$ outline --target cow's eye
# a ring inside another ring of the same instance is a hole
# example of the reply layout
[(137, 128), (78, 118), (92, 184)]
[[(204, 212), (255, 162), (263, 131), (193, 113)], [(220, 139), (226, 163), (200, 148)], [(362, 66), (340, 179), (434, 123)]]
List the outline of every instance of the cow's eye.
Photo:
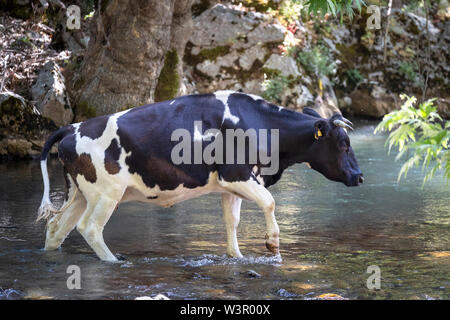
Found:
[(340, 147), (341, 152), (349, 153), (349, 149), (350, 149), (348, 145), (344, 144), (343, 143)]
[(341, 143), (340, 145), (340, 149), (343, 153), (344, 152), (348, 153), (349, 149), (349, 146), (345, 143)]

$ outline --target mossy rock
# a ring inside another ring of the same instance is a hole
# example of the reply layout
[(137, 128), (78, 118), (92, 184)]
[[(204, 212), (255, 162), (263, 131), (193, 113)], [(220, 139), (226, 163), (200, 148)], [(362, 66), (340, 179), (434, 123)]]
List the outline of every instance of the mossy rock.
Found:
[(206, 60), (209, 60), (215, 62), (217, 58), (228, 54), (231, 50), (230, 46), (219, 46), (212, 48), (207, 48), (203, 49), (196, 55), (192, 54), (193, 43), (189, 42), (186, 46), (185, 53), (183, 61), (189, 65), (194, 66)]
[(87, 101), (84, 100), (75, 105), (74, 110), (75, 118), (78, 120), (84, 120), (95, 117), (97, 116), (95, 107), (91, 106)]
[(362, 50), (365, 49), (362, 45), (356, 43), (351, 45), (339, 44), (339, 43), (335, 45), (337, 49), (340, 53), (338, 57), (342, 62), (340, 68), (347, 69), (352, 69), (356, 66), (360, 65), (363, 63), (357, 59), (361, 56), (367, 60), (369, 55)]
[(0, 6), (4, 12), (5, 12), (13, 17), (25, 20), (29, 19), (33, 13), (32, 8), (29, 2), (20, 1), (14, 0), (0, 0)]
[(282, 1), (266, 0), (244, 0), (242, 2), (242, 6), (256, 8), (254, 9), (258, 12), (268, 12), (266, 11), (270, 9), (273, 10), (278, 10), (282, 3)]
[(154, 96), (155, 96), (155, 102), (169, 100), (173, 98), (177, 95), (180, 84), (180, 76), (178, 73), (178, 68), (179, 60), (177, 52), (174, 50), (169, 50), (166, 55), (163, 67), (161, 71), (158, 79), (158, 83), (156, 87)]
[(37, 137), (45, 130), (54, 130), (58, 128), (49, 120), (40, 116), (38, 112), (26, 100), (20, 96), (12, 93), (4, 93), (0, 95), (0, 136), (16, 136), (23, 137), (30, 139)]
[(264, 67), (263, 66), (262, 71), (265, 75), (266, 73), (267, 78), (271, 79), (281, 75), (281, 71), (276, 69), (271, 69)]
[(209, 0), (201, 0), (197, 3), (193, 4), (191, 8), (191, 12), (193, 17), (197, 17), (198, 16), (209, 8), (211, 4), (211, 1)]

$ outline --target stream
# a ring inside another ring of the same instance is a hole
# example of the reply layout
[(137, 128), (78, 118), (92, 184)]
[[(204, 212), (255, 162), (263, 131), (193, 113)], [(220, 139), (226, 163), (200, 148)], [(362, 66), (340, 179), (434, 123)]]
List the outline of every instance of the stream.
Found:
[[(127, 260), (113, 264), (100, 261), (77, 231), (72, 232), (59, 250), (44, 253), (45, 227), (43, 222), (35, 223), (36, 213), (42, 197), (43, 187), (39, 161), (0, 162), (0, 299), (46, 298), (65, 299), (126, 299), (163, 294), (172, 299), (312, 299), (324, 293), (336, 294), (346, 299), (450, 299), (450, 188), (439, 174), (422, 188), (423, 175), (420, 168), (412, 170), (397, 184), (397, 176), (402, 162), (394, 162), (395, 154), (388, 155), (384, 143), (386, 135), (373, 135), (375, 123), (359, 121), (350, 138), (366, 182), (361, 187), (347, 188), (343, 184), (330, 181), (301, 163), (286, 170), (280, 182), (269, 189), (276, 200), (276, 215), (280, 230), (280, 250), (282, 259), (271, 256), (264, 245), (265, 225), (263, 214), (254, 203), (243, 201), (238, 237), (243, 259), (226, 257), (226, 234), (221, 211), (220, 194), (212, 194), (184, 202), (167, 209), (140, 203), (127, 203), (120, 206), (105, 227), (104, 238), (112, 252), (121, 254)], [(49, 164), (52, 196), (55, 203), (62, 203), (65, 187), (61, 164), (54, 158)], [(68, 289), (66, 281), (70, 275), (67, 271), (69, 265), (78, 265), (81, 273), (81, 289)], [(372, 290), (367, 288), (368, 266), (377, 266), (381, 272), (380, 290)]]

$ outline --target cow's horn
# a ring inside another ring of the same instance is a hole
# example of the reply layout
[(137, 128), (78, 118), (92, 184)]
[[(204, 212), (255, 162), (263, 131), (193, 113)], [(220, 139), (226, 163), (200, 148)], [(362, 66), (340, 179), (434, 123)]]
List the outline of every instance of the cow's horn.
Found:
[(336, 126), (343, 128), (349, 129), (353, 131), (353, 128), (348, 124), (341, 120), (336, 119), (336, 120), (333, 121), (333, 124)]
[(347, 124), (351, 126), (353, 126), (353, 123), (349, 120), (343, 117), (342, 116), (342, 120)]

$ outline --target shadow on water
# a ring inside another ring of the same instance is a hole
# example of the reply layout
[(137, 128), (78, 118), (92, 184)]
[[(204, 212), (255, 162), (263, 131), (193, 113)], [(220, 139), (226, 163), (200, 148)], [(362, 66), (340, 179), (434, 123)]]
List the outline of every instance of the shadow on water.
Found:
[[(99, 261), (78, 233), (72, 232), (59, 251), (42, 252), (45, 236), (44, 224), (34, 222), (42, 194), (42, 181), (38, 162), (0, 163), (0, 299), (42, 298), (49, 297), (61, 299), (131, 299), (143, 295), (152, 296), (161, 293), (175, 299), (308, 299), (324, 293), (334, 293), (350, 299), (450, 299), (450, 190), (439, 175), (421, 189), (422, 177), (420, 170), (409, 172), (408, 179), (396, 184), (396, 177), (401, 164), (393, 162), (394, 156), (387, 156), (383, 145), (385, 137), (372, 134), (374, 127), (364, 123), (352, 134), (351, 141), (366, 179), (363, 187), (351, 188), (327, 180), (301, 164), (289, 169), (278, 184), (270, 189), (277, 202), (276, 215), (281, 229), (281, 253), (283, 260), (269, 255), (264, 246), (265, 225), (263, 215), (254, 204), (245, 202), (242, 209), (239, 240), (245, 259), (232, 259), (225, 256), (226, 238), (221, 212), (220, 196), (212, 194), (164, 209), (139, 203), (129, 203), (121, 206), (105, 228), (105, 239), (111, 250), (128, 258), (124, 263), (112, 264)], [(49, 164), (53, 200), (62, 202), (64, 185), (61, 169), (57, 160)], [(69, 265), (78, 265), (81, 270), (81, 290), (68, 290), (66, 283), (69, 274), (65, 272)], [(381, 271), (381, 290), (368, 290), (367, 285), (367, 266), (377, 265)], [(248, 270), (254, 270), (260, 277), (249, 276)]]

